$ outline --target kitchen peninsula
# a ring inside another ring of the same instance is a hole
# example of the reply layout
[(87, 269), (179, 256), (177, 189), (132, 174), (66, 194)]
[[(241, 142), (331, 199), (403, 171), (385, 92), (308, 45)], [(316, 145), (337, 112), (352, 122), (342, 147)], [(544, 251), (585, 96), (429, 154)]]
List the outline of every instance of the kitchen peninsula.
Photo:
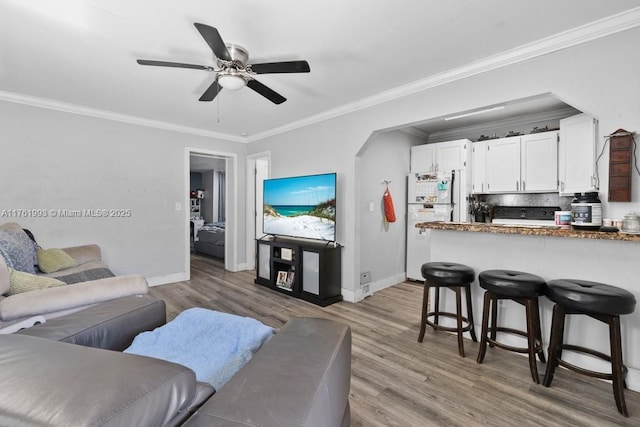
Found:
[[(428, 238), (430, 261), (445, 261), (461, 263), (472, 267), (477, 273), (490, 269), (506, 269), (522, 271), (538, 275), (547, 280), (567, 278), (588, 280), (605, 283), (629, 290), (640, 302), (640, 236), (618, 232), (614, 233), (573, 229), (563, 229), (545, 226), (518, 226), (476, 223), (454, 223), (428, 222), (415, 225)], [(624, 364), (628, 367), (627, 384), (630, 389), (640, 391), (640, 329), (640, 309), (631, 314), (621, 319)], [(593, 319), (583, 316), (575, 321), (570, 316), (565, 329), (568, 339), (576, 344), (587, 342), (599, 351), (609, 353), (608, 328)], [(522, 330), (525, 326), (522, 306), (508, 303), (500, 311), (500, 322)], [(552, 303), (545, 298), (541, 298), (540, 303), (543, 338), (545, 351), (549, 343), (549, 335), (551, 323)], [(477, 329), (479, 328), (483, 291), (476, 282), (471, 287)], [(605, 370), (609, 368), (592, 358), (573, 354), (574, 360), (579, 365), (596, 370)], [(454, 298), (445, 293), (444, 308), (454, 310)], [(522, 344), (515, 337), (511, 344)]]

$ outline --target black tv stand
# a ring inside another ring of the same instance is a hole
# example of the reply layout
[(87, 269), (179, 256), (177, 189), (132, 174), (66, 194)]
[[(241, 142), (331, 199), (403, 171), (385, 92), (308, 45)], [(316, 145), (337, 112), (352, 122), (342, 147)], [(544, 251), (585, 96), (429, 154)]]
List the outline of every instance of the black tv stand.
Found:
[(308, 301), (323, 307), (342, 300), (341, 289), (341, 246), (330, 242), (311, 242), (274, 237), (268, 238), (264, 237), (256, 240), (256, 276), (255, 283), (285, 294)]

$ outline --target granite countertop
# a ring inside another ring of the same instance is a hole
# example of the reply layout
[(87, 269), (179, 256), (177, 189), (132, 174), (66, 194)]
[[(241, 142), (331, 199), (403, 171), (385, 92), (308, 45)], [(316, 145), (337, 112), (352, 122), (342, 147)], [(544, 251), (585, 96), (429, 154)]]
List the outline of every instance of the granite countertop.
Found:
[(554, 226), (521, 226), (498, 224), (480, 223), (440, 222), (426, 222), (416, 224), (417, 228), (471, 232), (480, 232), (506, 234), (561, 237), (609, 240), (629, 241), (640, 242), (640, 235), (617, 232), (605, 232), (586, 230), (580, 230), (573, 228), (564, 229)]

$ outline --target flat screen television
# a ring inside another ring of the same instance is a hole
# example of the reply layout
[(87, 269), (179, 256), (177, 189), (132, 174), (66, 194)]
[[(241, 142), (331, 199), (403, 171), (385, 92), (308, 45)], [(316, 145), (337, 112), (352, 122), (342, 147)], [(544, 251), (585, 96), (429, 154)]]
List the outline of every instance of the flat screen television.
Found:
[(331, 173), (323, 174), (270, 179), (264, 180), (263, 189), (263, 231), (266, 234), (336, 242), (336, 173)]

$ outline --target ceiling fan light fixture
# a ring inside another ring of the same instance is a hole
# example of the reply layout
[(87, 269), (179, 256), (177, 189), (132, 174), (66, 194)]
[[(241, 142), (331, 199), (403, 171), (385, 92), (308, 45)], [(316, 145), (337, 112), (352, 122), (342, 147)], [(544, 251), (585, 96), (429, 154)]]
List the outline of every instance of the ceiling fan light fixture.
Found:
[(222, 88), (233, 91), (238, 90), (244, 87), (247, 83), (243, 76), (238, 74), (230, 73), (228, 74), (220, 74), (218, 77), (218, 82)]

